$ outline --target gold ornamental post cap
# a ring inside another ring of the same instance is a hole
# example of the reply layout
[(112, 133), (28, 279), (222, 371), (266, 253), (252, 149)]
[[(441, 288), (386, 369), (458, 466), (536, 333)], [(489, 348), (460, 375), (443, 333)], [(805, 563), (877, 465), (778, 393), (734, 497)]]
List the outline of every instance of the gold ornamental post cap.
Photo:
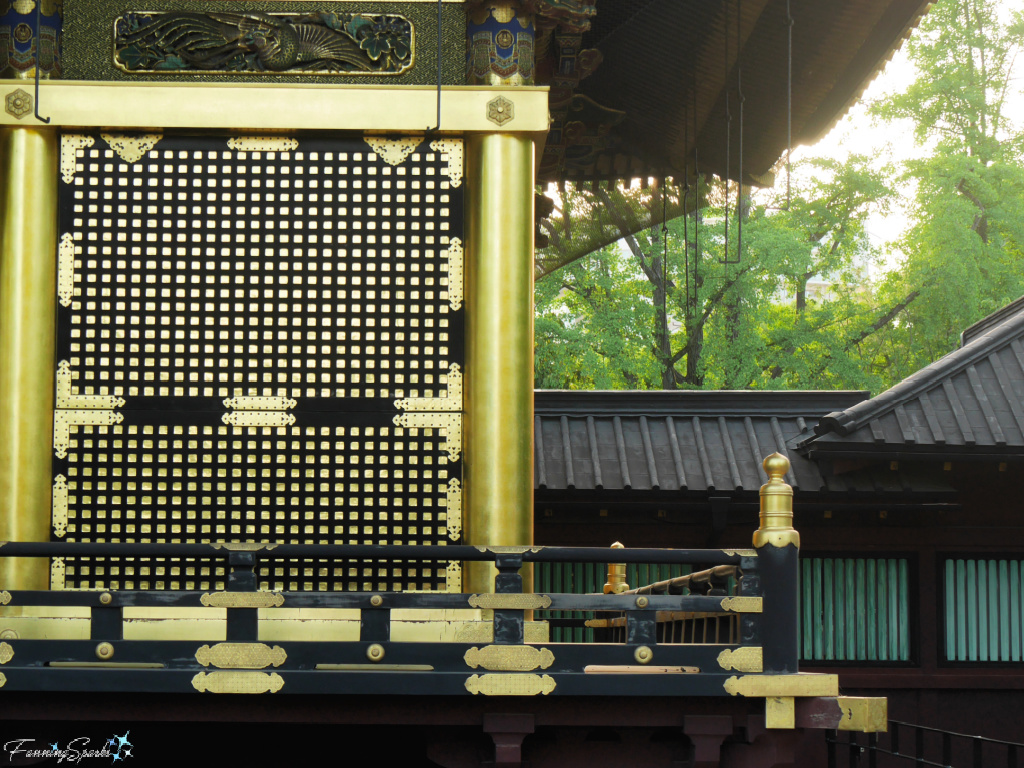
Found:
[[(603, 588), (603, 594), (621, 594), (629, 589), (626, 579), (626, 564), (622, 563), (609, 563), (607, 571), (607, 580)], [(625, 549), (624, 545), (619, 542), (615, 542), (610, 547), (614, 549)]]
[(800, 543), (799, 534), (793, 527), (793, 490), (783, 479), (791, 465), (789, 459), (777, 451), (763, 460), (763, 467), (770, 480), (760, 488), (760, 527), (753, 535), (753, 547), (758, 548), (768, 545), (779, 547), (793, 545), (799, 548)]

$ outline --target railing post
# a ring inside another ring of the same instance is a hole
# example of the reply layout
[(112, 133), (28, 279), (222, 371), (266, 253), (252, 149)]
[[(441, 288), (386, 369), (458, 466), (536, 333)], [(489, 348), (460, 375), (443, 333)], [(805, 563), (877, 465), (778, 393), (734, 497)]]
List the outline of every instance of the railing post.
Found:
[(770, 480), (760, 488), (760, 526), (753, 536), (753, 546), (757, 549), (763, 592), (763, 612), (761, 616), (761, 638), (763, 646), (764, 673), (785, 674), (798, 672), (798, 560), (800, 540), (799, 534), (793, 527), (792, 489), (783, 479), (790, 468), (790, 461), (778, 452), (764, 459), (763, 466)]
[[(625, 563), (607, 563), (607, 580), (603, 588), (603, 594), (620, 594), (630, 589), (626, 579), (626, 575), (627, 567)], [(610, 547), (614, 549), (624, 549), (624, 545), (619, 542), (615, 542)]]

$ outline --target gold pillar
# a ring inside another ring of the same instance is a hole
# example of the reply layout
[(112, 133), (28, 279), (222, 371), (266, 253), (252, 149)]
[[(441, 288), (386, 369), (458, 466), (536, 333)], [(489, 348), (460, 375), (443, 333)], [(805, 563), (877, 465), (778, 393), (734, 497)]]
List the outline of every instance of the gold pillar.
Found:
[[(58, 136), (54, 130), (16, 127), (0, 129), (0, 541), (48, 541), (51, 523), (52, 471), (51, 467), (55, 345)], [(0, 589), (47, 589), (49, 584), (49, 568), (46, 559), (0, 559)]]
[[(467, 162), (466, 349), (464, 462), (466, 542), (476, 545), (529, 545), (533, 536), (533, 325), (534, 145), (528, 137), (512, 134), (483, 134), (469, 137)], [(467, 563), (465, 590), (475, 592), (493, 592), (494, 567), (489, 563)], [(524, 591), (532, 590), (531, 568), (524, 568)]]

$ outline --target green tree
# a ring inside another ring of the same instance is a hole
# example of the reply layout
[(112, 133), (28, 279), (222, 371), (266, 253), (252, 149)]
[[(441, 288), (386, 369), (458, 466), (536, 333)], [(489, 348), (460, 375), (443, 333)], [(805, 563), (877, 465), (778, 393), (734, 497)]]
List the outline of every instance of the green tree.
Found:
[[(890, 189), (863, 157), (841, 164), (821, 160), (815, 183), (784, 205), (780, 199), (742, 200), (743, 254), (737, 256), (741, 222), (731, 215), (727, 234), (721, 184), (702, 190), (700, 219), (692, 215), (621, 237), (621, 246), (608, 246), (590, 259), (575, 262), (539, 277), (537, 284), (537, 386), (575, 388), (627, 386), (633, 388), (776, 388), (869, 386), (878, 380), (860, 364), (861, 342), (891, 321), (893, 308), (878, 306), (864, 288), (864, 264), (870, 257), (863, 224), (868, 211), (887, 200)], [(627, 230), (628, 213), (636, 203), (634, 190), (597, 190), (605, 219), (621, 231)], [(826, 293), (810, 298), (807, 284), (815, 275), (830, 286)], [(667, 198), (687, 202), (687, 193), (667, 190)]]
[(908, 55), (920, 74), (907, 90), (874, 104), (873, 113), (883, 118), (904, 118), (912, 121), (918, 141), (927, 149), (927, 157), (903, 163), (904, 178), (916, 187), (909, 226), (899, 245), (906, 259), (881, 289), (891, 296), (913, 296), (899, 322), (892, 325), (890, 334), (878, 336), (878, 362), (903, 377), (954, 348), (961, 330), (1024, 292), (1024, 132), (1011, 124), (1006, 115), (1007, 99), (1012, 95), (1014, 64), (1024, 48), (1024, 16), (1016, 9), (1007, 24), (1000, 20), (997, 4), (991, 0), (939, 0), (908, 43)]

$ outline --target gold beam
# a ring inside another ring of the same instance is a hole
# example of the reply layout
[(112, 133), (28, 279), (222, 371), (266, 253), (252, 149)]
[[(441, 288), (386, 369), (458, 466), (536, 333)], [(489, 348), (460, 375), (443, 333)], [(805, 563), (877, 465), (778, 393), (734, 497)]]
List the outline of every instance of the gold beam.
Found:
[(837, 700), (842, 712), (842, 718), (837, 726), (839, 731), (874, 732), (887, 732), (887, 699), (883, 697), (856, 697), (840, 696)]
[[(99, 127), (136, 130), (186, 128), (201, 128), (250, 131), (292, 131), (310, 129), (340, 131), (421, 132), (436, 123), (437, 89), (431, 86), (370, 86), (356, 85), (165, 82), (134, 83), (73, 81), (40, 82), (40, 111), (51, 118), (50, 127)], [(441, 93), (441, 129), (446, 133), (479, 132), (512, 132), (545, 135), (548, 128), (548, 89), (544, 87), (495, 88), (476, 86), (446, 86)], [(0, 125), (40, 125), (31, 113), (19, 117), (0, 110)], [(493, 120), (490, 102), (500, 96), (513, 106), (503, 111), (500, 121)], [(24, 85), (23, 81), (0, 80), (0, 98)]]
[[(0, 128), (0, 541), (49, 541), (51, 518), (53, 404), (55, 368), (56, 260), (58, 138), (54, 130), (27, 128)], [(47, 589), (49, 584), (49, 562), (39, 558), (0, 559), (0, 585), (8, 589)]]
[[(531, 545), (533, 534), (533, 326), (534, 144), (528, 136), (494, 133), (469, 137), (467, 200), (466, 300), (467, 306), (464, 467), (465, 537), (470, 545)], [(489, 563), (467, 563), (466, 591), (493, 592), (494, 567)], [(531, 579), (524, 576), (524, 591), (532, 591)], [(521, 89), (507, 90), (509, 98), (515, 97)]]

